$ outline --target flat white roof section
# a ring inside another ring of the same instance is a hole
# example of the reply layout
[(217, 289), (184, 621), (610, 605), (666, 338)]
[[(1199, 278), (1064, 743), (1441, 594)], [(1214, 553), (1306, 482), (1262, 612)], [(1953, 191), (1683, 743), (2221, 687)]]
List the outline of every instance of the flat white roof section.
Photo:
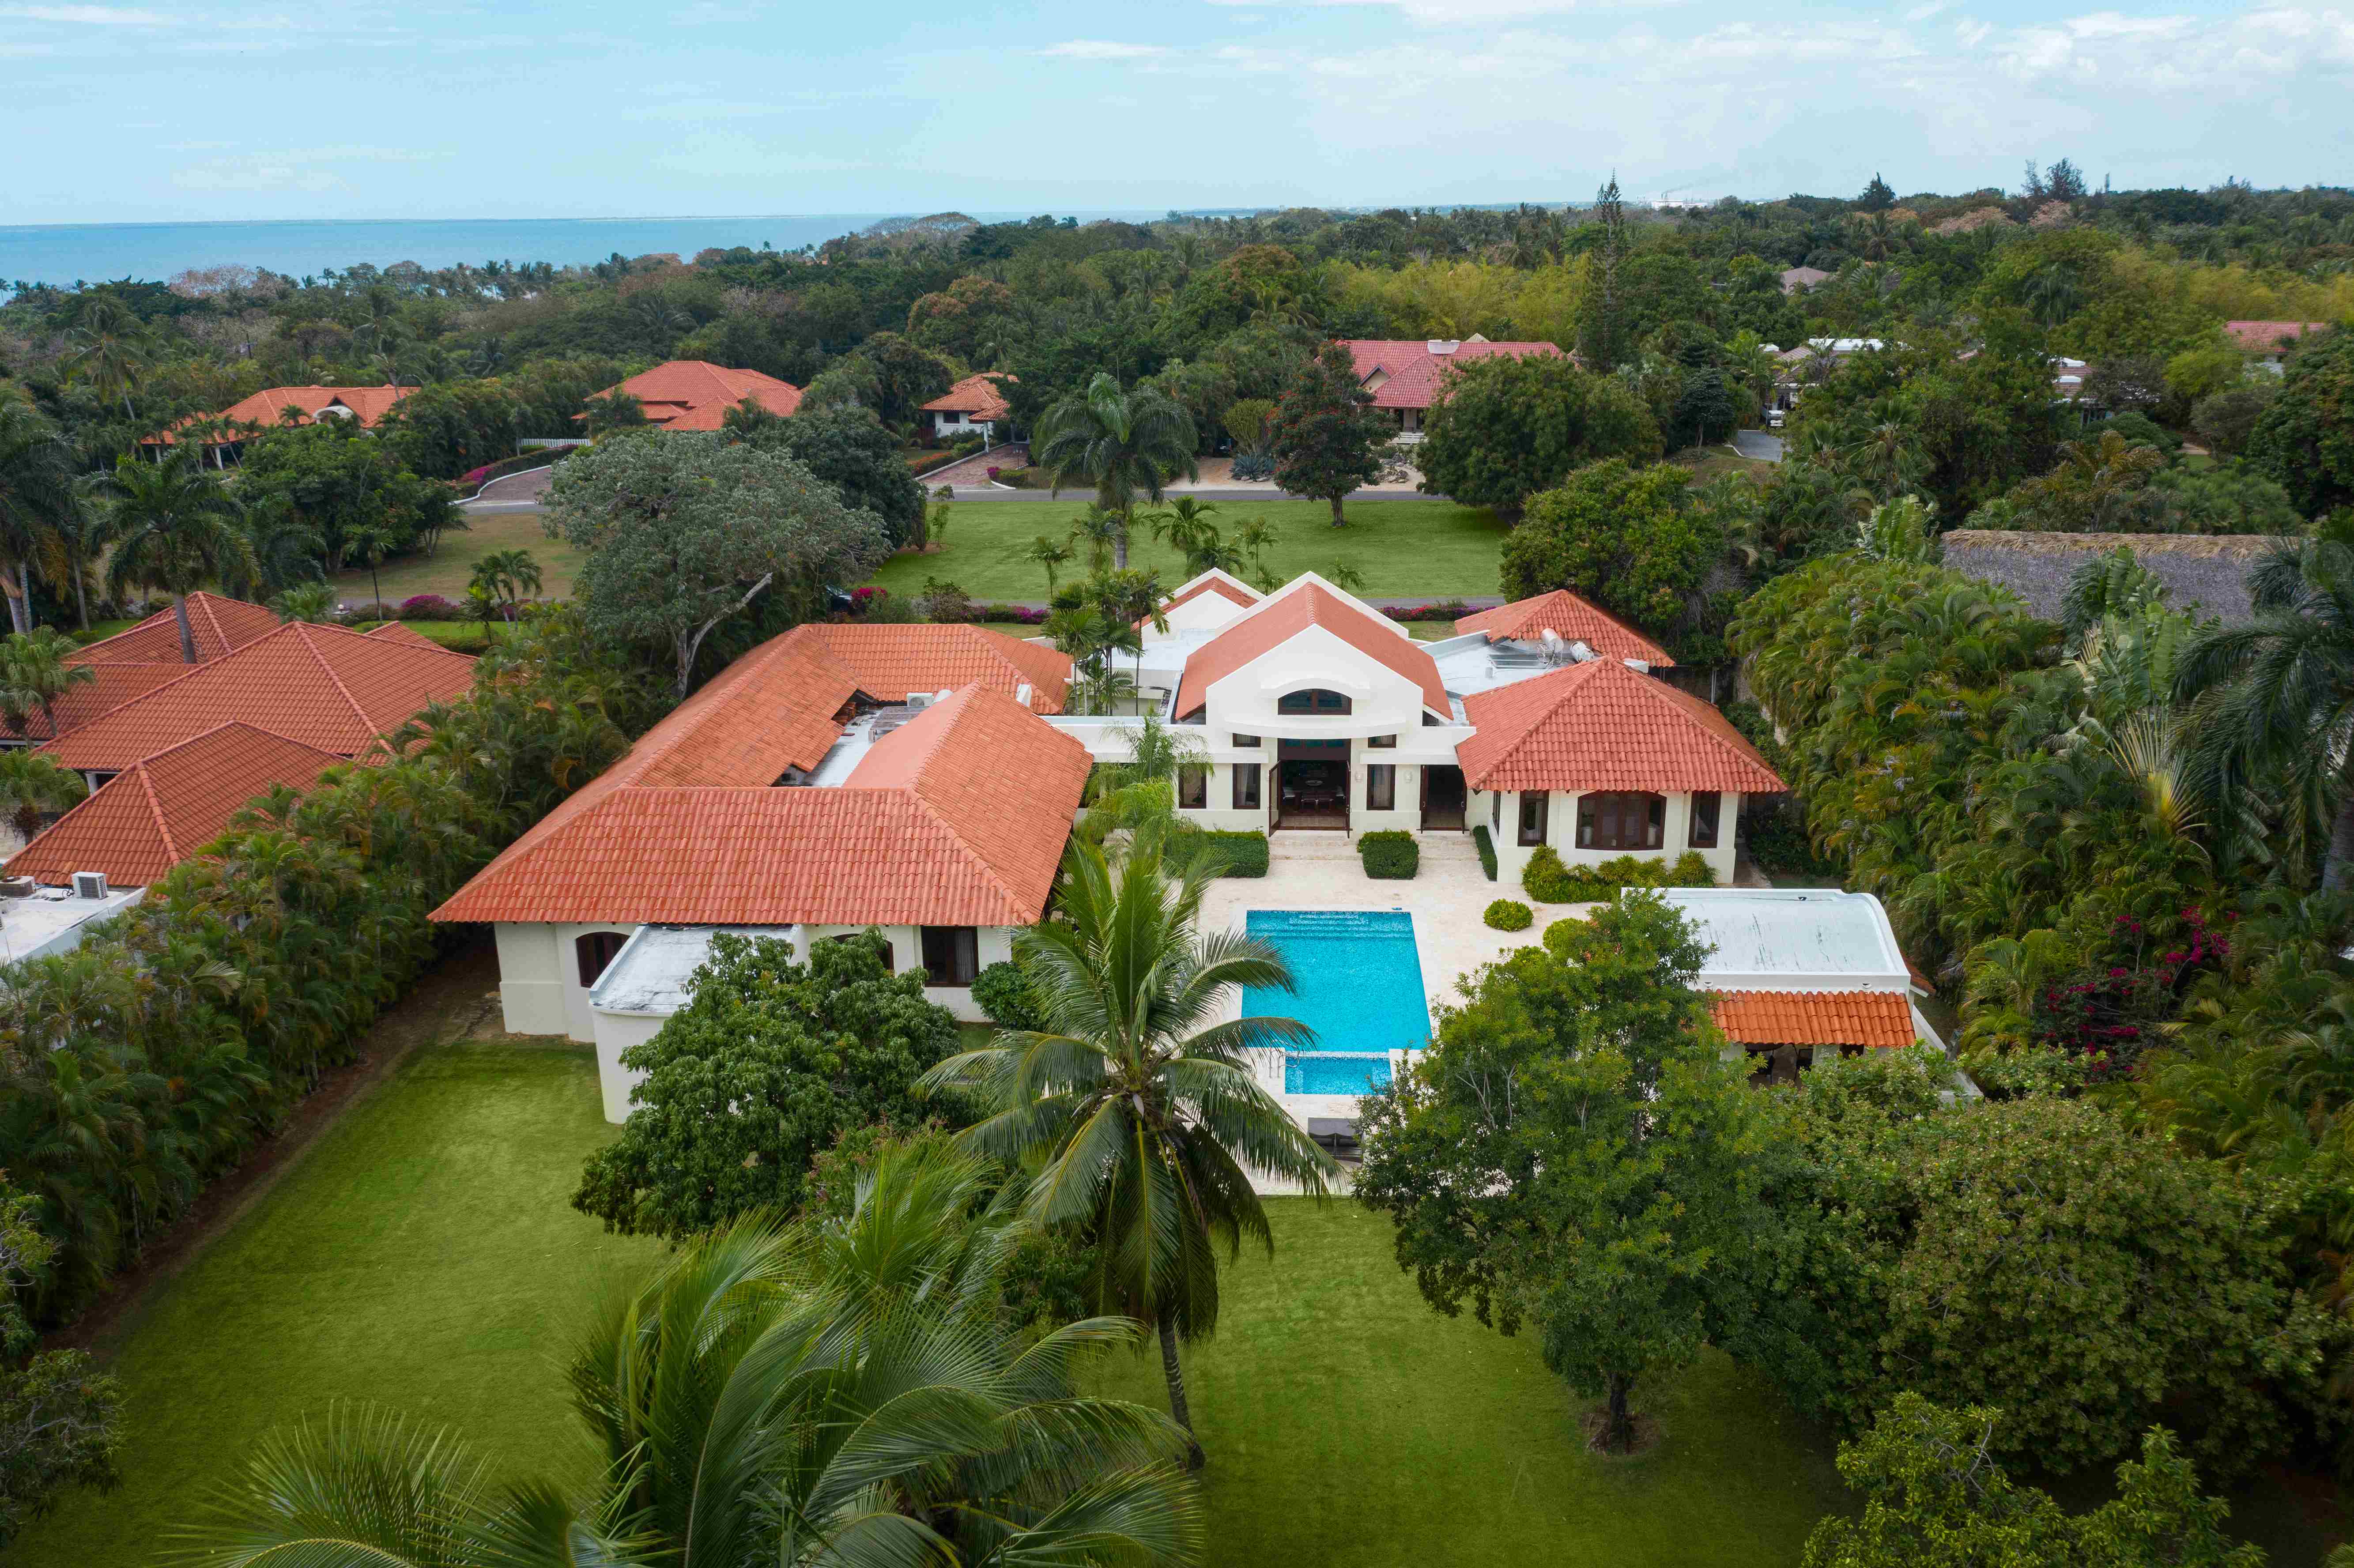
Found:
[(102, 900), (74, 896), (69, 888), (43, 888), (29, 896), (0, 898), (0, 962), (19, 962), (78, 948), (90, 925), (126, 910), (144, 897), (144, 887), (111, 889)]
[(1685, 914), (1712, 951), (1697, 980), (1708, 991), (1911, 991), (1911, 972), (1882, 906), (1874, 895), (1830, 889), (1672, 888), (1659, 890), (1665, 902)]
[(723, 933), (750, 938), (769, 937), (791, 942), (801, 928), (793, 926), (695, 927), (642, 926), (610, 963), (589, 991), (590, 1007), (602, 1012), (668, 1017), (684, 1009), (689, 999), (689, 980), (709, 956), (713, 936)]

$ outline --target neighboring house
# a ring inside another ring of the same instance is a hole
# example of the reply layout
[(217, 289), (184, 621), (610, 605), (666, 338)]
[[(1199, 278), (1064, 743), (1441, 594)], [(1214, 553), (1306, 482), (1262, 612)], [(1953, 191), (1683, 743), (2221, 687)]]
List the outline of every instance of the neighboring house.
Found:
[[(55, 705), (55, 725), (36, 710), (19, 731), (0, 725), (0, 749), (12, 749), (57, 738), (189, 672), (175, 612), (168, 608), (112, 636), (92, 642), (67, 655), (67, 662), (90, 667), (95, 679), (72, 686)], [(260, 606), (200, 590), (186, 597), (189, 628), (199, 663), (210, 662), (277, 630), (281, 623), (275, 613)]]
[(2330, 322), (2281, 321), (2228, 321), (2222, 324), (2226, 336), (2255, 364), (2275, 375), (2281, 374), (2287, 351), (2305, 336), (2329, 329)]
[(295, 622), (196, 666), (171, 665), (173, 677), (77, 726), (39, 747), (62, 766), (80, 772), (92, 789), (148, 758), (228, 723), (241, 722), (346, 759), (381, 754), (381, 740), (431, 702), (453, 700), (471, 689), (474, 660), (428, 642), (366, 635), (337, 627)]
[(994, 445), (997, 425), (1008, 418), (1011, 410), (996, 381), (1015, 379), (1001, 373), (970, 376), (956, 383), (947, 393), (920, 406), (931, 417), (931, 434), (939, 439), (950, 439), (977, 433)]
[(1575, 658), (1580, 645), (1605, 658), (1618, 660), (1643, 670), (1671, 667), (1674, 662), (1666, 652), (1639, 632), (1573, 592), (1556, 590), (1458, 619), (1455, 623), (1457, 634), (1479, 633), (1491, 644), (1517, 650), (1532, 658), (1565, 652)]
[(1406, 441), (1419, 441), (1430, 408), (1442, 397), (1445, 376), (1456, 366), (1494, 356), (1562, 355), (1563, 350), (1551, 342), (1492, 342), (1476, 334), (1463, 340), (1343, 340), (1361, 384), (1373, 397), (1373, 406), (1391, 415)]
[(772, 414), (789, 418), (797, 411), (802, 395), (801, 389), (785, 381), (752, 370), (729, 368), (702, 361), (669, 361), (591, 396), (599, 398), (623, 392), (639, 399), (648, 426), (667, 430), (720, 430), (726, 410), (748, 398)]
[(345, 760), (343, 757), (234, 720), (142, 759), (93, 792), (6, 863), (6, 874), (70, 887), (77, 874), (99, 873), (115, 886), (146, 887), (220, 834), (238, 810), (279, 784), (306, 791), (325, 769)]
[(1659, 896), (1689, 919), (1709, 953), (1694, 983), (1710, 995), (1712, 1019), (1732, 1043), (1751, 1056), (1761, 1078), (1790, 1078), (1827, 1049), (1855, 1055), (1865, 1050), (1942, 1043), (1914, 1002), (1929, 991), (1902, 952), (1883, 907), (1872, 895), (1822, 889), (1663, 889)]
[[(355, 419), (362, 429), (374, 429), (389, 408), (418, 388), (388, 385), (371, 387), (270, 387), (241, 399), (209, 418), (214, 421), (200, 440), (217, 465), (236, 460), (250, 432), (290, 425), (312, 425), (329, 418)], [(191, 424), (207, 422), (201, 419), (182, 421), (170, 429), (144, 439), (143, 445), (175, 445)]]
[(1789, 349), (1775, 351), (1776, 382), (1775, 394), (1767, 411), (1769, 426), (1781, 426), (1808, 387), (1845, 365), (1860, 354), (1879, 351), (1887, 345), (1878, 338), (1819, 338), (1808, 340)]
[(1811, 289), (1829, 280), (1832, 274), (1821, 270), (1803, 265), (1785, 270), (1780, 275), (1781, 291), (1786, 296), (1793, 294), (1803, 289)]
[(2127, 546), (2138, 562), (2167, 586), (2168, 605), (2203, 618), (2217, 617), (2229, 625), (2246, 625), (2253, 612), (2245, 573), (2279, 542), (2266, 535), (2129, 535), (1963, 529), (1949, 533), (1941, 539), (1944, 565), (1968, 577), (2017, 593), (2032, 614), (2053, 622), (2062, 619), (2069, 579), (2085, 561)]

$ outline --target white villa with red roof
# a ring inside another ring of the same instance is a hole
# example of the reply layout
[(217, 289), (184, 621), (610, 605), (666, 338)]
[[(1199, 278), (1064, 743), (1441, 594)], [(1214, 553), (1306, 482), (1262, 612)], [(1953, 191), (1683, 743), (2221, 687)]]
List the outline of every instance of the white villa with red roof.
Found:
[(970, 376), (955, 383), (948, 392), (919, 406), (930, 418), (934, 438), (945, 439), (978, 433), (990, 441), (996, 441), (996, 425), (1009, 417), (1010, 408), (998, 383), (1015, 379), (1010, 375), (990, 373)]
[(1445, 376), (1455, 367), (1482, 358), (1500, 356), (1563, 355), (1563, 350), (1552, 342), (1491, 341), (1478, 334), (1462, 340), (1343, 340), (1361, 384), (1373, 397), (1373, 406), (1395, 418), (1403, 441), (1419, 442), (1428, 410), (1441, 398)]

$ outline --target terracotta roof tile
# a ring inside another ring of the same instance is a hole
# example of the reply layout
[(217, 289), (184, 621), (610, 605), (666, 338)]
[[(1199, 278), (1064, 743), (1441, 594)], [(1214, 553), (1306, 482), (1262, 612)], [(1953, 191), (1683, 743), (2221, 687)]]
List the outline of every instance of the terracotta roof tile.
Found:
[(773, 414), (789, 418), (797, 411), (802, 395), (801, 389), (784, 381), (753, 370), (728, 368), (705, 361), (668, 361), (592, 396), (602, 397), (624, 391), (639, 398), (649, 424), (669, 430), (717, 430), (727, 409), (748, 397)]
[[(201, 591), (189, 594), (186, 602), (199, 663), (217, 658), (277, 630), (281, 622), (277, 615), (263, 606)], [(168, 608), (116, 634), (87, 645), (69, 656), (69, 662), (92, 664), (153, 663), (186, 666), (175, 612)]]
[(1611, 659), (1599, 658), (1469, 696), (1464, 705), (1477, 734), (1458, 747), (1458, 761), (1470, 786), (1486, 790), (1519, 789), (1778, 792), (1787, 788), (1744, 736), (1712, 705)]
[(1361, 385), (1381, 371), (1386, 378), (1373, 393), (1373, 407), (1388, 408), (1428, 408), (1438, 399), (1446, 374), (1456, 365), (1492, 356), (1560, 355), (1564, 351), (1551, 342), (1511, 342), (1461, 341), (1449, 353), (1435, 354), (1426, 340), (1344, 340)]
[(861, 689), (877, 698), (896, 703), (910, 694), (952, 689), (975, 682), (1012, 694), (1022, 683), (1033, 685), (1032, 710), (1044, 714), (1062, 713), (1072, 665), (1067, 654), (973, 624), (920, 625), (847, 622), (814, 624), (787, 635), (813, 637), (854, 674)]
[(1452, 705), (1430, 653), (1385, 620), (1358, 608), (1313, 582), (1265, 600), (1193, 652), (1184, 665), (1174, 713), (1182, 720), (1204, 705), (1209, 687), (1313, 624), (1323, 628), (1418, 686), (1428, 708), (1451, 717)]
[[(956, 382), (946, 393), (919, 406), (924, 410), (963, 414), (970, 422), (992, 421), (1007, 418), (1010, 408), (995, 382), (1001, 373), (973, 375)], [(1016, 377), (1002, 374), (1002, 379), (1012, 381)]]
[(2224, 322), (2223, 330), (2234, 345), (2246, 352), (2264, 353), (2278, 352), (2281, 339), (2296, 339), (2328, 329), (2331, 323), (2325, 322), (2243, 320)]
[(535, 828), (432, 916), (437, 921), (620, 921), (695, 924), (864, 924), (1024, 925), (1042, 916), (1090, 766), (1087, 749), (1003, 694), (972, 684), (877, 741), (843, 788), (620, 788), (606, 789), (546, 832)]
[(63, 766), (78, 769), (121, 771), (156, 753), (229, 722), (240, 721), (343, 757), (357, 757), (432, 700), (460, 696), (471, 687), (474, 660), (452, 652), (368, 637), (339, 627), (292, 623), (219, 658), (192, 668), (41, 747)]
[(1907, 997), (1894, 992), (1809, 992), (1747, 991), (1709, 993), (1709, 1002), (1715, 1024), (1731, 1040), (1743, 1045), (1853, 1045), (1870, 1048), (1902, 1048), (1914, 1044), (1916, 1036)]
[(1672, 667), (1673, 660), (1648, 638), (1585, 599), (1564, 588), (1511, 602), (1458, 620), (1454, 625), (1458, 634), (1484, 633), (1490, 641), (1541, 641), (1543, 630), (1551, 630), (1565, 642), (1583, 641), (1598, 654), (1615, 660), (1638, 659), (1656, 668)]
[[(90, 666), (96, 679), (90, 683), (77, 684), (54, 705), (57, 733), (66, 734), (187, 673), (191, 667), (184, 664), (113, 663)], [(36, 742), (54, 738), (47, 717), (37, 710), (27, 716), (21, 736)], [(0, 727), (0, 731), (16, 739), (18, 733)]]
[(449, 652), (446, 646), (399, 621), (386, 621), (369, 630), (363, 635), (375, 640), (443, 652)]
[[(1265, 597), (1217, 576), (1205, 576), (1200, 579), (1183, 587), (1162, 601), (1160, 607), (1163, 614), (1212, 592), (1245, 609), (1261, 602)], [(1140, 628), (1147, 622), (1140, 618), (1134, 623)]]
[(237, 810), (278, 783), (306, 790), (324, 769), (344, 760), (331, 753), (239, 723), (229, 723), (147, 758), (111, 780), (66, 814), (7, 863), (7, 873), (62, 885), (78, 871), (103, 871), (112, 884), (126, 886), (146, 886), (219, 835)]
[[(418, 389), (409, 386), (334, 387), (314, 386), (277, 387), (264, 389), (223, 408), (217, 417), (224, 420), (266, 428), (281, 428), (282, 411), (291, 406), (305, 410), (298, 424), (316, 423), (315, 411), (338, 407), (350, 409), (363, 428), (374, 428), (393, 405)], [(175, 444), (175, 435), (169, 430), (145, 440), (145, 444)]]

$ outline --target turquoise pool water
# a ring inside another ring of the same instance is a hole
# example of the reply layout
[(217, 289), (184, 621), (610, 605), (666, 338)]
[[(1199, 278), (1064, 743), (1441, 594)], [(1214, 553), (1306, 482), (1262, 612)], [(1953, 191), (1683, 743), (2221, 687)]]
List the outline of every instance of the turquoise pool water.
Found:
[(1286, 1092), (1304, 1094), (1358, 1094), (1390, 1082), (1390, 1050), (1420, 1048), (1428, 1042), (1429, 1018), (1410, 916), (1403, 911), (1251, 911), (1246, 917), (1247, 934), (1269, 941), (1284, 954), (1298, 985), (1296, 994), (1258, 987), (1246, 988), (1245, 1014), (1290, 1016), (1308, 1025), (1318, 1035), (1314, 1049), (1288, 1054)]

